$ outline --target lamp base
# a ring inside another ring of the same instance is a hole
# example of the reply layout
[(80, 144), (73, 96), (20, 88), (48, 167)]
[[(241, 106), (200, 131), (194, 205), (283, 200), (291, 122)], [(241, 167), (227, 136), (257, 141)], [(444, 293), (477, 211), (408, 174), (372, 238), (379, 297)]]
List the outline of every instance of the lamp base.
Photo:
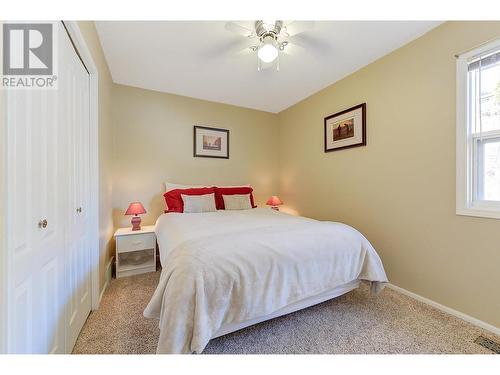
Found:
[(140, 225), (141, 221), (141, 217), (137, 216), (134, 216), (131, 221), (132, 225), (132, 231), (136, 231), (141, 229)]
[(271, 209), (278, 211), (279, 211), (279, 207), (277, 206), (271, 206)]

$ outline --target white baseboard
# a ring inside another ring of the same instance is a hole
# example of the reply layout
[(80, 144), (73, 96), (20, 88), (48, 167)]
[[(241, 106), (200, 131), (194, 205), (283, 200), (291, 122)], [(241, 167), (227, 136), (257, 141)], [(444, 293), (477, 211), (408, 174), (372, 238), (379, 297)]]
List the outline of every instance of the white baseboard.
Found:
[(500, 336), (500, 328), (494, 326), (490, 324), (465, 314), (461, 312), (440, 304), (436, 302), (397, 286), (390, 283), (386, 284), (387, 287), (407, 296), (431, 306), (439, 310), (459, 318), (472, 324), (485, 330)]
[(107, 288), (112, 277), (112, 267), (114, 259), (114, 256), (112, 256), (109, 261), (106, 267), (105, 276), (105, 282), (102, 289), (100, 293), (99, 300), (99, 305), (101, 301), (104, 293)]

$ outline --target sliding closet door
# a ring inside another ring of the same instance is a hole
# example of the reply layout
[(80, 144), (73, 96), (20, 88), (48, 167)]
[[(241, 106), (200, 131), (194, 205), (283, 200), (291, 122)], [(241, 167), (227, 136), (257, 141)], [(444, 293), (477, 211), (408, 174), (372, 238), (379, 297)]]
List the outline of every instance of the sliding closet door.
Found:
[(67, 302), (64, 297), (65, 256), (64, 252), (65, 228), (64, 212), (65, 178), (65, 126), (58, 121), (58, 90), (11, 90), (6, 92), (7, 110), (7, 194), (8, 198), (7, 207), (8, 304), (7, 325), (8, 334), (7, 351), (13, 353), (61, 353), (65, 351), (64, 330), (66, 306)]
[(66, 183), (68, 208), (66, 215), (66, 273), (68, 289), (67, 304), (66, 350), (70, 352), (75, 344), (77, 337), (91, 310), (91, 275), (89, 225), (90, 168), (89, 149), (89, 86), (90, 82), (88, 73), (73, 48), (67, 35), (60, 41), (65, 67), (64, 87), (60, 87), (61, 101), (61, 115), (62, 121), (66, 126), (68, 134), (66, 141), (67, 163), (68, 170)]

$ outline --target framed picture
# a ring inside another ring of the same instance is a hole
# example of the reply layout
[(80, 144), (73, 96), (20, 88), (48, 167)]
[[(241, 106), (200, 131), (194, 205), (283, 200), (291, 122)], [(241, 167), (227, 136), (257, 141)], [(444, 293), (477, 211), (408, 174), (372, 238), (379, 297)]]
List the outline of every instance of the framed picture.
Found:
[(329, 116), (324, 119), (324, 142), (325, 152), (329, 152), (352, 147), (362, 146), (366, 145), (366, 103), (364, 103), (348, 109)]
[(194, 126), (194, 157), (222, 158), (229, 159), (229, 130), (199, 126)]

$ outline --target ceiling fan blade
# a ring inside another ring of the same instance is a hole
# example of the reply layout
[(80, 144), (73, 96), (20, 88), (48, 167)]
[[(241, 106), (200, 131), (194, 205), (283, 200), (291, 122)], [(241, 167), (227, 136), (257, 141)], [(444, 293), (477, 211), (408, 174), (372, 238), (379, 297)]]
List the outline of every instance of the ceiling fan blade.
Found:
[(291, 44), (305, 49), (309, 51), (312, 51), (320, 55), (322, 55), (333, 47), (325, 41), (319, 38), (310, 35), (304, 34), (300, 35), (296, 35), (292, 37), (287, 38), (287, 41)]
[(248, 28), (240, 25), (234, 22), (227, 22), (225, 25), (225, 29), (236, 34), (248, 37), (253, 37), (256, 35), (255, 34), (254, 30)]
[(253, 46), (249, 46), (251, 47), (246, 47), (237, 51), (233, 53), (232, 52), (232, 57), (237, 58), (239, 58), (247, 56), (252, 54), (256, 54), (256, 50), (253, 49)]
[(301, 52), (305, 51), (305, 48), (303, 47), (293, 43), (294, 42), (290, 42), (279, 52), (287, 55), (294, 56), (300, 54)]
[(213, 58), (230, 57), (240, 57), (252, 52), (251, 50), (252, 44), (251, 39), (244, 39), (235, 37), (236, 38), (228, 42), (226, 42), (216, 45), (210, 46), (206, 49), (201, 52), (204, 58), (213, 59)]
[(315, 25), (315, 21), (292, 21), (285, 26), (286, 28), (286, 32), (289, 36), (293, 36), (310, 30), (314, 29)]
[(287, 38), (288, 44), (290, 44), (286, 46), (285, 49), (291, 45), (298, 47), (302, 49), (306, 49), (311, 46), (307, 46), (307, 42), (297, 36), (293, 36), (295, 37), (291, 37)]

